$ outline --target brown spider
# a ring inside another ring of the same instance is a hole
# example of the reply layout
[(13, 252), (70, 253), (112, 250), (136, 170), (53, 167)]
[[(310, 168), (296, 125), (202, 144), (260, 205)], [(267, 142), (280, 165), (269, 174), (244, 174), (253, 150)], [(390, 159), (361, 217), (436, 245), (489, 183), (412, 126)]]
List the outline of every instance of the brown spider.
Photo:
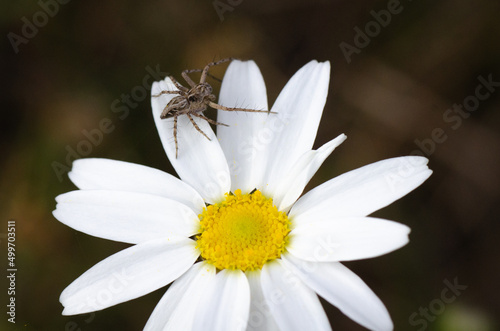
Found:
[[(199, 127), (194, 120), (192, 116), (201, 118), (212, 124), (228, 126), (227, 124), (217, 122), (203, 115), (208, 106), (217, 109), (228, 111), (260, 112), (275, 113), (267, 110), (258, 110), (242, 108), (233, 108), (220, 105), (214, 102), (216, 98), (212, 91), (211, 85), (206, 82), (207, 76), (211, 76), (208, 72), (209, 68), (232, 60), (232, 58), (226, 58), (219, 61), (210, 63), (205, 66), (203, 70), (199, 69), (185, 70), (182, 72), (182, 76), (191, 88), (187, 88), (183, 86), (172, 76), (169, 77), (178, 89), (177, 91), (162, 91), (152, 97), (158, 97), (164, 94), (179, 94), (175, 97), (164, 108), (159, 118), (163, 119), (174, 117), (174, 125), (173, 132), (176, 150), (176, 159), (178, 155), (177, 124), (178, 116), (182, 115), (186, 115), (195, 128), (199, 132), (209, 140), (211, 140)], [(189, 73), (201, 71), (201, 76), (200, 81), (197, 85), (188, 75)]]

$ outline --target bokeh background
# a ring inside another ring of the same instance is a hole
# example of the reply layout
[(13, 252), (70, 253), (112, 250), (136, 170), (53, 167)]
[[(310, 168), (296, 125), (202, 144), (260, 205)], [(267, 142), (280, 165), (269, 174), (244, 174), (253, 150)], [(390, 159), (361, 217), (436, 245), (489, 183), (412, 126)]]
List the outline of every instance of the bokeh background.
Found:
[[(230, 56), (255, 60), (264, 75), (271, 105), (289, 78), (302, 66), (313, 59), (332, 62), (332, 76), (328, 98), (315, 144), (315, 148), (343, 132), (349, 139), (327, 159), (307, 189), (342, 173), (379, 160), (419, 152), (429, 158), (434, 175), (417, 190), (374, 215), (407, 224), (413, 229), (408, 246), (379, 258), (347, 263), (383, 299), (398, 330), (499, 330), (499, 297), (500, 133), (500, 86), (491, 85), (488, 97), (461, 115), (447, 111), (475, 94), (480, 76), (500, 83), (500, 3), (495, 0), (396, 1), (294, 0), (274, 2), (241, 0), (199, 1), (69, 1), (64, 0), (1, 2), (0, 9), (1, 38), (0, 223), (2, 268), (7, 269), (6, 236), (8, 220), (15, 220), (17, 253), (16, 326), (6, 322), (7, 282), (1, 281), (1, 329), (52, 330), (141, 330), (165, 289), (91, 315), (61, 317), (60, 292), (89, 267), (127, 245), (87, 236), (57, 222), (52, 215), (56, 195), (75, 189), (66, 174), (77, 148), (89, 140), (84, 133), (97, 129), (104, 118), (112, 122), (113, 130), (76, 157), (104, 157), (147, 165), (174, 173), (158, 139), (143, 81), (151, 71), (179, 75), (184, 68), (200, 68), (210, 61)], [(329, 304), (324, 304), (334, 330), (364, 330)], [(446, 283), (455, 281), (468, 287), (443, 306), (441, 295)], [(373, 14), (389, 8), (398, 10), (377, 32)], [(367, 24), (371, 29), (369, 40), (355, 40), (358, 28), (364, 32)], [(358, 49), (347, 56), (342, 50), (347, 44)], [(213, 70), (221, 78), (225, 68)]]

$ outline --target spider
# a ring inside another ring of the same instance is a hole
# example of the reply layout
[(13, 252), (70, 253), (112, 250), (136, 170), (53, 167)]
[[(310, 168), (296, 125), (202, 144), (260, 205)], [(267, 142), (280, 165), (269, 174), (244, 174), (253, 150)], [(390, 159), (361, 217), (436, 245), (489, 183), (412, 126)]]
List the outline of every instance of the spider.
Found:
[[(178, 155), (177, 124), (178, 116), (186, 115), (195, 128), (199, 132), (210, 141), (211, 140), (199, 127), (194, 120), (193, 116), (203, 119), (212, 124), (228, 126), (227, 124), (217, 122), (203, 115), (203, 113), (209, 105), (212, 108), (227, 111), (262, 112), (268, 113), (277, 113), (265, 110), (257, 110), (251, 109), (226, 107), (215, 103), (216, 97), (212, 92), (212, 88), (210, 84), (206, 82), (207, 76), (214, 77), (208, 73), (210, 67), (218, 65), (232, 60), (232, 58), (226, 58), (216, 62), (212, 62), (206, 65), (203, 70), (199, 69), (184, 70), (181, 75), (191, 88), (184, 87), (172, 76), (169, 77), (179, 90), (171, 91), (164, 90), (152, 97), (158, 97), (164, 94), (178, 94), (164, 108), (160, 116), (161, 119), (174, 118), (174, 122), (173, 133), (175, 142), (176, 154), (176, 159)], [(201, 71), (200, 83), (195, 83), (188, 74)]]

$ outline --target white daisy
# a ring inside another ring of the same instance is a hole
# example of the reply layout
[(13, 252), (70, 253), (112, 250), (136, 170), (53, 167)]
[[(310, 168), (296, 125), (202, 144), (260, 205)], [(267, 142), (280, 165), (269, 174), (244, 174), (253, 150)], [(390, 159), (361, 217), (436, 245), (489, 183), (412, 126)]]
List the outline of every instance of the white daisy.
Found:
[[(181, 180), (162, 171), (135, 164), (104, 159), (87, 159), (75, 161), (69, 176), (80, 190), (58, 196), (54, 216), (63, 223), (87, 234), (134, 245), (101, 261), (78, 278), (62, 292), (60, 300), (64, 307), (63, 315), (80, 314), (103, 309), (141, 296), (172, 283), (144, 327), (149, 330), (330, 330), (330, 324), (317, 296), (321, 296), (359, 324), (374, 330), (392, 330), (393, 324), (385, 306), (360, 278), (344, 266), (340, 262), (380, 256), (407, 244), (410, 230), (406, 225), (366, 216), (407, 194), (427, 179), (431, 173), (424, 157), (399, 157), (378, 162), (334, 178), (315, 188), (300, 198), (305, 186), (325, 159), (346, 137), (342, 134), (316, 150), (312, 149), (328, 90), (330, 64), (312, 61), (297, 72), (284, 88), (272, 108), (278, 114), (267, 114), (219, 111), (217, 120), (230, 126), (218, 128), (217, 137), (205, 121), (195, 119), (200, 128), (210, 137), (210, 141), (198, 132), (184, 115), (178, 118), (179, 158), (175, 157), (172, 119), (160, 120), (160, 113), (174, 94), (152, 98), (153, 114), (165, 151)], [(268, 109), (265, 85), (259, 69), (254, 62), (232, 61), (222, 83), (219, 101), (223, 106)], [(169, 78), (153, 84), (152, 94), (176, 89)]]

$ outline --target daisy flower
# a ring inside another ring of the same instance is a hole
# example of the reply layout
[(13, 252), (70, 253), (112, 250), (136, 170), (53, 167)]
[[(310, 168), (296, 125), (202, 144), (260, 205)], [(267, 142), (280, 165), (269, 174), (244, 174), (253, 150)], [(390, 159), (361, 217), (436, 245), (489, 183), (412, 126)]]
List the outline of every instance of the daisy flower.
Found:
[[(100, 310), (142, 296), (172, 283), (146, 323), (145, 330), (331, 330), (330, 324), (318, 297), (322, 297), (360, 325), (373, 330), (391, 330), (393, 326), (389, 313), (381, 301), (359, 277), (340, 262), (376, 257), (398, 249), (408, 242), (409, 227), (398, 223), (366, 216), (411, 192), (431, 175), (426, 158), (414, 156), (393, 158), (368, 165), (331, 179), (300, 197), (306, 185), (322, 163), (346, 137), (342, 134), (316, 150), (312, 148), (327, 95), (330, 72), (330, 63), (312, 61), (299, 70), (286, 85), (271, 110), (278, 114), (219, 111), (217, 120), (230, 126), (218, 126), (216, 136), (207, 122), (194, 118), (197, 124), (210, 140), (198, 132), (185, 115), (178, 118), (179, 155), (176, 159), (172, 119), (160, 120), (160, 113), (175, 94), (166, 94), (152, 98), (153, 117), (166, 153), (180, 179), (159, 170), (136, 164), (105, 159), (84, 159), (75, 161), (69, 176), (79, 189), (59, 196), (54, 216), (61, 222), (77, 230), (97, 237), (134, 244), (98, 263), (79, 277), (62, 292), (60, 299), (66, 316)], [(268, 110), (266, 89), (261, 73), (253, 61), (243, 62), (234, 60), (228, 67), (221, 88), (219, 103), (225, 106)], [(176, 90), (170, 78), (152, 85), (152, 96), (163, 90)]]

